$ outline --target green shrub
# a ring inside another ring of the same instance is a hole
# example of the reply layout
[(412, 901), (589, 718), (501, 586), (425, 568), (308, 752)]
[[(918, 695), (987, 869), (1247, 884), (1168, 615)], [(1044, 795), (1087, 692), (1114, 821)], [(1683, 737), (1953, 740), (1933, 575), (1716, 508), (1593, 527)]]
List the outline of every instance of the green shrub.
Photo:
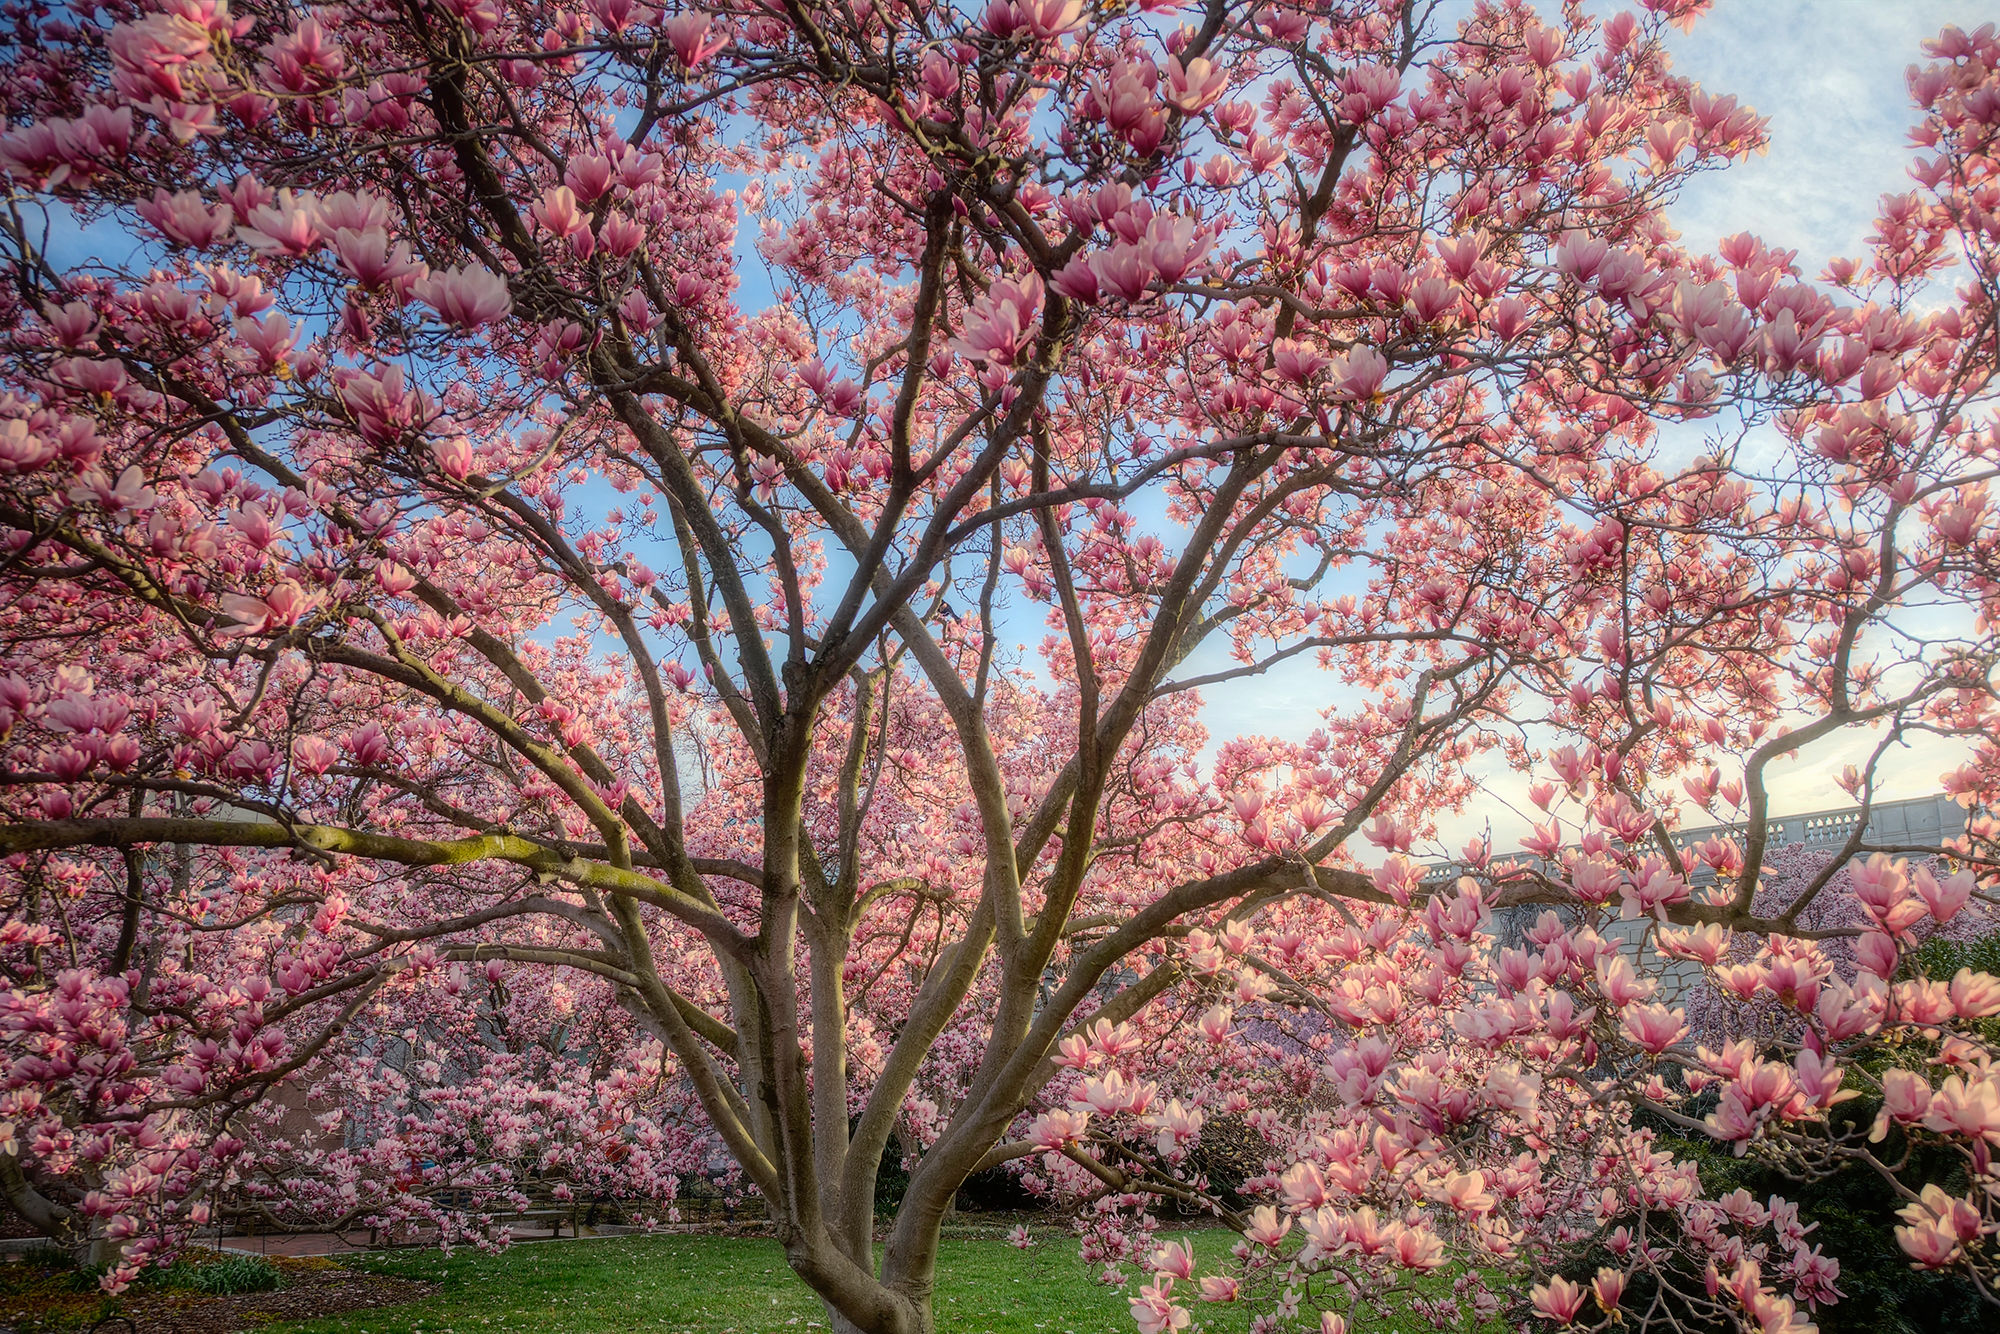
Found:
[[(1802, 1222), (1814, 1228), (1806, 1240), (1840, 1262), (1838, 1303), (1812, 1313), (1822, 1334), (1985, 1334), (1995, 1328), (1991, 1308), (1964, 1276), (1916, 1270), (1893, 1238), (1902, 1199), (1866, 1164), (1855, 1164), (1806, 1182), (1782, 1166), (1749, 1154), (1740, 1159), (1710, 1140), (1681, 1137), (1664, 1121), (1642, 1116), (1634, 1119), (1655, 1129), (1663, 1146), (1696, 1163), (1710, 1197), (1741, 1188), (1762, 1203), (1775, 1194), (1798, 1205)], [(1963, 967), (2000, 974), (2000, 932), (1967, 942), (1932, 939), (1907, 958), (1913, 973), (1946, 980)], [(1934, 1183), (1955, 1194), (1964, 1194), (1969, 1185), (1961, 1157), (1935, 1147), (1914, 1147), (1898, 1177), (1913, 1190)], [(1864, 1096), (1839, 1105), (1831, 1115), (1836, 1130), (1852, 1133), (1870, 1127), (1881, 1107), (1878, 1099)], [(1875, 1076), (1894, 1063), (1922, 1067), (1920, 1051), (1884, 1051), (1862, 1063)], [(1900, 1131), (1893, 1131), (1881, 1154), (1896, 1162), (1906, 1148)], [(1589, 1277), (1599, 1256), (1574, 1266), (1572, 1277)], [(1987, 1037), (2000, 1037), (2000, 1024), (1994, 1024)], [(1710, 1109), (1699, 1104), (1695, 1116)]]
[(79, 1267), (80, 1261), (70, 1249), (52, 1241), (44, 1240), (35, 1242), (20, 1252), (20, 1262), (38, 1272), (65, 1272)]
[(1244, 1207), (1251, 1202), (1239, 1192), (1245, 1181), (1264, 1172), (1270, 1145), (1239, 1115), (1223, 1115), (1207, 1120), (1189, 1162), (1190, 1168), (1206, 1177), (1214, 1190), (1232, 1207)]
[(169, 1290), (190, 1291), (213, 1295), (231, 1295), (275, 1290), (283, 1284), (281, 1270), (267, 1258), (254, 1255), (222, 1255), (214, 1258), (184, 1259), (148, 1273), (143, 1280), (147, 1285)]
[(1934, 937), (1913, 952), (1909, 959), (1925, 977), (1948, 979), (1962, 967), (2000, 975), (2000, 933), (1993, 933), (1965, 942)]
[(101, 1281), (107, 1271), (106, 1266), (77, 1263), (60, 1272), (65, 1276), (66, 1285), (71, 1292), (81, 1294), (95, 1292), (101, 1289)]
[[(1857, 1165), (1809, 1182), (1801, 1182), (1777, 1166), (1749, 1157), (1738, 1159), (1711, 1145), (1696, 1150), (1704, 1184), (1721, 1193), (1740, 1187), (1761, 1201), (1777, 1194), (1799, 1205), (1801, 1221), (1816, 1228), (1807, 1239), (1840, 1262), (1840, 1302), (1813, 1313), (1822, 1334), (1975, 1334), (1992, 1329), (1991, 1310), (1963, 1276), (1934, 1274), (1915, 1269), (1892, 1235), (1902, 1201), (1873, 1170)], [(1956, 1159), (1934, 1151), (1915, 1153), (1903, 1177), (1910, 1184), (1937, 1182), (1949, 1190), (1964, 1190), (1963, 1172)], [(1838, 1109), (1859, 1108), (1871, 1122), (1876, 1108), (1871, 1100), (1857, 1100)]]

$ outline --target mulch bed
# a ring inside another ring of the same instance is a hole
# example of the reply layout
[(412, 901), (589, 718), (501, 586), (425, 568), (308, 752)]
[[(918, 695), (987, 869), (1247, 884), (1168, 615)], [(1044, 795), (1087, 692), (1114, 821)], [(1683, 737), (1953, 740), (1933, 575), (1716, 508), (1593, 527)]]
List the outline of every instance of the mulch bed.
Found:
[[(418, 1300), (435, 1289), (433, 1284), (350, 1270), (323, 1258), (271, 1258), (284, 1275), (284, 1286), (273, 1291), (218, 1296), (186, 1291), (131, 1291), (115, 1300), (115, 1313), (132, 1321), (130, 1327), (116, 1319), (104, 1324), (99, 1334), (229, 1334), (279, 1321), (301, 1320)], [(45, 1288), (38, 1292), (0, 1295), (0, 1331), (85, 1330), (110, 1309), (100, 1293), (54, 1293)]]

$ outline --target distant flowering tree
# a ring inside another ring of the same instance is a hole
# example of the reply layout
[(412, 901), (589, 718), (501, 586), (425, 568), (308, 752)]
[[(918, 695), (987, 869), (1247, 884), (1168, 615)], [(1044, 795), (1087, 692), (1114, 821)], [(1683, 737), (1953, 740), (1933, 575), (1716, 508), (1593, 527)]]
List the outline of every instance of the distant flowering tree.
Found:
[[(1145, 1332), (1189, 1327), (1193, 1301), (1254, 1303), (1260, 1328), (1342, 1330), (1381, 1310), (1584, 1326), (1804, 1328), (1839, 1276), (1784, 1200), (1715, 1199), (1647, 1126), (1661, 1119), (1745, 1151), (1897, 1171), (1826, 1116), (1895, 1044), (1883, 1131), (1963, 1156), (1963, 1191), (1909, 1190), (1905, 1252), (1993, 1293), (2000, 1085), (1988, 1039), (2000, 981), (1907, 975), (1912, 937), (1989, 902), (1995, 861), (1993, 411), (1999, 40), (1948, 30), (1910, 82), (1923, 114), (1913, 192), (1888, 200), (1863, 255), (1808, 279), (1790, 252), (1741, 234), (1707, 257), (1679, 247), (1664, 211), (1684, 182), (1761, 146), (1761, 120), (1671, 71), (1660, 38), (1697, 0), (1648, 0), (1638, 15), (1482, 2), (1456, 26), (1406, 3), (746, 3), (668, 13), (643, 3), (120, 1), (5, 11), (0, 426), (1, 1188), (23, 1218), (109, 1258), (115, 1288), (224, 1208), (462, 1232), (542, 1178), (670, 1200), (680, 1175), (731, 1161), (838, 1330), (925, 1334), (942, 1218), (970, 1175), (1012, 1161), (1087, 1211), (1092, 1254), (1146, 1268), (1132, 1315)], [(1961, 869), (1941, 878), (1853, 835), (1851, 886), (1761, 901), (1772, 759), (1865, 728), (1978, 739), (1950, 786), (1975, 809)], [(1466, 877), (1428, 885), (1412, 856), (1491, 754), (1535, 776), (1537, 867), (1465, 849)], [(1700, 1044), (1648, 974), (1672, 958), (1799, 1017), (1784, 1045)], [(1206, 735), (1201, 699), (1318, 666), (1326, 686), (1304, 739)], [(1149, 1241), (1158, 1205), (1215, 1212), (1243, 1237), (1225, 1273)], [(1269, 1146), (1263, 1171), (1222, 1190), (1194, 1151), (1225, 1118)], [(1680, 790), (1745, 828), (1681, 855), (1667, 836)], [(909, 1185), (876, 1253), (875, 1185), (886, 1152), (906, 1155)], [(1492, 908), (1547, 906), (1521, 946), (1495, 945)], [(277, 1143), (257, 1128), (303, 1100), (325, 1127)], [(1852, 893), (1852, 924), (1810, 925), (1825, 894)], [(1756, 430), (1784, 446), (1767, 473), (1738, 444)]]
[[(1949, 883), (1954, 872), (1943, 858), (1906, 859), (1899, 866), (1884, 852), (1849, 862), (1826, 848), (1793, 843), (1772, 849), (1765, 861), (1762, 884), (1752, 901), (1752, 912), (1771, 916), (1804, 899), (1796, 920), (1804, 930), (1819, 933), (1810, 954), (1818, 967), (1830, 966), (1848, 978), (1859, 968), (1855, 947), (1875, 925), (1868, 907), (1856, 888), (1871, 894), (1892, 866), (1896, 874), (1920, 877), (1919, 884)], [(1722, 969), (1699, 974), (1676, 999), (1686, 1010), (1692, 1036), (1715, 1047), (1732, 1038), (1795, 1039), (1805, 1031), (1799, 1012), (1762, 985), (1749, 985), (1757, 974)], [(2000, 918), (1973, 903), (1970, 911), (1952, 911), (1939, 918), (1925, 914), (1904, 928), (1903, 943), (1919, 947), (1933, 940), (1965, 945), (2000, 930)], [(1759, 955), (1759, 941), (1738, 937), (1724, 958), (1728, 965), (1748, 963)]]
[(223, 1196), (231, 1212), (266, 1225), (343, 1229), (361, 1224), (407, 1236), (422, 1228), (447, 1244), (463, 1239), (489, 1246), (506, 1237), (509, 1218), (527, 1211), (574, 1203), (580, 1219), (611, 1196), (624, 1208), (652, 1206), (648, 1216), (666, 1216), (689, 1177), (734, 1178), (716, 1169), (720, 1151), (671, 1056), (606, 995), (551, 970), (514, 969), (495, 959), (479, 968), (456, 963), (436, 968), (411, 993), (354, 1018), (332, 1049), (288, 1083), (295, 1097), (268, 1100), (247, 1110), (236, 1132), (247, 1142), (234, 1164), (235, 1182)]

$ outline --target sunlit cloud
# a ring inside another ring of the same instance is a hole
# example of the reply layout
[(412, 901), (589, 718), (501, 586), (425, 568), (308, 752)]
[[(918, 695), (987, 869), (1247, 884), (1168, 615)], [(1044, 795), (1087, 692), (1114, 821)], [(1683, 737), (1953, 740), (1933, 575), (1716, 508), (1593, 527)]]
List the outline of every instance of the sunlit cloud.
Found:
[(1672, 45), (1677, 68), (1713, 92), (1733, 94), (1770, 119), (1770, 152), (1698, 182), (1686, 192), (1673, 214), (1690, 245), (1708, 249), (1722, 236), (1749, 229), (1786, 248), (1796, 248), (1807, 274), (1817, 274), (1834, 255), (1855, 253), (1864, 245), (1881, 195), (1908, 190), (1908, 134), (1917, 119), (1904, 82), (1906, 69), (1923, 58), (1921, 43), (1947, 25), (1970, 27), (1992, 20), (1992, 6), (1960, 0), (1846, 0), (1726, 0), (1685, 34), (1676, 33)]

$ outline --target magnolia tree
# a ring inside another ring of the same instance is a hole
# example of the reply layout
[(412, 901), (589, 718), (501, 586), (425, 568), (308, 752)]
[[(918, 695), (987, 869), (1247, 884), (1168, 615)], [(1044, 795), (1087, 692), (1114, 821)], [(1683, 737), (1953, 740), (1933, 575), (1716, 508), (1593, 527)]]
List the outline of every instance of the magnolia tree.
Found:
[[(2000, 1084), (1988, 1042), (2000, 981), (1916, 977), (1902, 958), (1924, 923), (1984, 912), (2000, 755), (1984, 749), (1949, 779), (1975, 816), (1948, 876), (1856, 832), (1837, 860), (1866, 868), (1763, 899), (1769, 764), (1822, 740), (1990, 736), (1995, 220), (2000, 41), (1947, 31), (1910, 79), (1921, 117), (1913, 175), (1859, 255), (1818, 276), (1749, 234), (1692, 254), (1664, 216), (1682, 183), (1761, 146), (1760, 118), (1672, 72), (1660, 38), (1701, 3), (1654, 0), (1636, 14), (1399, 4), (770, 3), (667, 12), (631, 0), (112, 4), (6, 11), (0, 500), (0, 854), (6, 854), (1, 1185), (23, 1218), (111, 1259), (115, 1287), (222, 1209), (477, 1231), (467, 1203), (545, 1184), (669, 1200), (681, 1174), (734, 1172), (840, 1330), (930, 1331), (939, 1224), (968, 1176), (1006, 1162), (1081, 1211), (1090, 1255), (1140, 1266), (1139, 1328), (1183, 1329), (1201, 1301), (1256, 1304), (1260, 1328), (1344, 1329), (1385, 1308), (1538, 1322), (1804, 1329), (1839, 1268), (1782, 1199), (1710, 1198), (1666, 1131), (1818, 1169), (1873, 1170), (1908, 1200), (1905, 1252), (1993, 1291)], [(1546, 817), (1520, 862), (1465, 848), (1461, 875), (1427, 878), (1413, 856), (1504, 765), (1530, 772)], [(1669, 966), (1791, 1017), (1764, 1041), (1705, 1044), (1654, 990)], [(1284, 738), (1207, 735), (1203, 708), (1281, 668), (1317, 716)], [(1243, 1237), (1224, 1273), (1148, 1240), (1159, 1207), (1213, 1212)], [(1261, 1172), (1212, 1181), (1200, 1148), (1222, 1126), (1252, 1137)], [(1741, 832), (1683, 850), (1670, 837), (1685, 795)], [(910, 1175), (877, 1257), (876, 1177), (892, 1152)], [(1495, 946), (1491, 910), (1547, 906), (1522, 946)], [(1949, 1190), (1906, 1169), (1918, 1143), (1963, 1159)], [(1883, 1108), (1863, 1134), (1834, 1114), (1857, 1094)]]
[(660, 1044), (640, 1035), (612, 997), (546, 970), (510, 970), (496, 957), (481, 965), (439, 968), (409, 993), (353, 1019), (332, 1050), (288, 1081), (287, 1095), (249, 1106), (234, 1134), (249, 1143), (235, 1159), (220, 1221), (248, 1215), (261, 1227), (343, 1229), (360, 1224), (387, 1235), (492, 1245), (506, 1236), (504, 1219), (529, 1210), (574, 1203), (580, 1219), (613, 1196), (627, 1209), (641, 1202), (672, 1207), (684, 1176), (715, 1175), (710, 1137), (700, 1133), (701, 1115)]

